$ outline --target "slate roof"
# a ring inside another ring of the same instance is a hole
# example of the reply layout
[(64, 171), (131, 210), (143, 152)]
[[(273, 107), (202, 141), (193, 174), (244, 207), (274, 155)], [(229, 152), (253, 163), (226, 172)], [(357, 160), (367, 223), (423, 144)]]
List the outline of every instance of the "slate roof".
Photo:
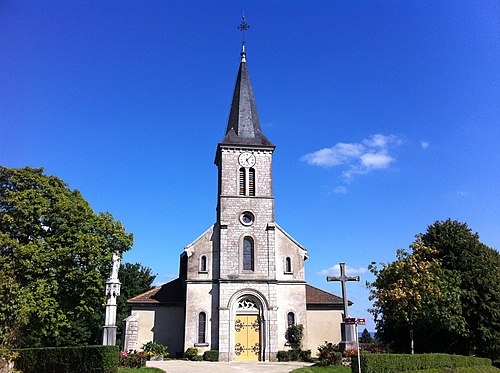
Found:
[(257, 146), (274, 147), (270, 140), (264, 136), (258, 115), (256, 105), (246, 62), (246, 54), (244, 49), (241, 54), (242, 57), (235, 86), (231, 108), (225, 136), (219, 145), (240, 145)]
[(185, 305), (185, 294), (184, 281), (179, 278), (174, 280), (161, 286), (157, 287), (137, 296), (127, 300), (127, 303), (132, 304), (147, 304), (178, 305)]

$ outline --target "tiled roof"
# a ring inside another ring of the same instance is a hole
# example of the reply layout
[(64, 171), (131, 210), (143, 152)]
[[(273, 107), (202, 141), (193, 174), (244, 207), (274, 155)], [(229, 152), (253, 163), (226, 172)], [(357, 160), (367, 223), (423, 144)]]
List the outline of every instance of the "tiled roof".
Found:
[[(306, 284), (306, 305), (342, 305), (342, 298), (338, 296), (320, 289), (310, 285)], [(349, 304), (353, 304), (350, 301)]]
[(185, 291), (183, 281), (178, 278), (174, 280), (161, 286), (157, 287), (137, 296), (132, 298), (127, 301), (127, 303), (136, 304), (152, 304), (175, 305), (183, 305), (185, 302)]

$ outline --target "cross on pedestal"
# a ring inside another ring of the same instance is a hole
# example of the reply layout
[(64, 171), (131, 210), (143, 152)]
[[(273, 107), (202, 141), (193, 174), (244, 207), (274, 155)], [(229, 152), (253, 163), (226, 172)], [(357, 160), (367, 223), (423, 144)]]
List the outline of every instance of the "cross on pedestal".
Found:
[(339, 263), (340, 267), (340, 276), (327, 276), (326, 280), (329, 282), (332, 281), (337, 281), (341, 282), (342, 286), (342, 294), (344, 313), (343, 318), (344, 322), (342, 322), (341, 327), (342, 341), (340, 342), (340, 346), (341, 350), (342, 350), (354, 347), (358, 336), (355, 336), (354, 325), (350, 325), (345, 323), (345, 319), (349, 317), (348, 306), (348, 301), (346, 285), (347, 281), (360, 281), (360, 276), (346, 276), (345, 269), (345, 262)]

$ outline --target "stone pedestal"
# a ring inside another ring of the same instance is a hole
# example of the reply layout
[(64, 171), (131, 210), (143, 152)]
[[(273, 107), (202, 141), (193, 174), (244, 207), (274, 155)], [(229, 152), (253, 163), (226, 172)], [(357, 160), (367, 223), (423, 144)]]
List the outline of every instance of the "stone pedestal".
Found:
[(115, 345), (116, 343), (116, 326), (104, 326), (103, 329), (103, 345)]
[(341, 325), (341, 341), (339, 344), (339, 349), (342, 351), (349, 349), (356, 348), (357, 346), (357, 337), (355, 334), (355, 325), (342, 322)]

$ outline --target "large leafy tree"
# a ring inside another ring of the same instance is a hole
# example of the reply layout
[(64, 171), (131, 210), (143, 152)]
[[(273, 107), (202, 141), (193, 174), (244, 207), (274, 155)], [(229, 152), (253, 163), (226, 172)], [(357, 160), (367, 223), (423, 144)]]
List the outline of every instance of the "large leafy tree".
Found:
[(126, 317), (129, 316), (131, 308), (126, 302), (127, 300), (145, 292), (153, 288), (152, 284), (156, 277), (156, 275), (152, 274), (152, 270), (138, 263), (125, 263), (120, 266), (119, 277), (121, 284), (121, 293), (117, 300), (117, 342), (120, 343), (123, 338), (123, 322)]
[(481, 243), (477, 234), (472, 233), (466, 224), (450, 220), (442, 222), (438, 221), (429, 227), (425, 234), (417, 235), (417, 239), (411, 246), (412, 252), (398, 251), (397, 260), (389, 264), (383, 264), (380, 270), (374, 264), (370, 267), (376, 278), (371, 286), (371, 299), (375, 301), (372, 311), (376, 319), (378, 337), (397, 351), (411, 350), (413, 340), (415, 344), (415, 350), (419, 352), (445, 352), (476, 355), (498, 358), (500, 335), (499, 329), (500, 309), (499, 299), (500, 293), (500, 262), (498, 252)]
[[(430, 343), (435, 336), (453, 333), (461, 334), (464, 330), (464, 320), (461, 313), (460, 290), (457, 277), (449, 271), (443, 269), (440, 260), (433, 258), (435, 249), (424, 245), (419, 237), (410, 247), (411, 253), (402, 249), (397, 251), (397, 260), (389, 264), (383, 264), (381, 269), (372, 263), (369, 267), (372, 273), (376, 276), (376, 280), (370, 284), (371, 290), (370, 300), (374, 300), (374, 307), (370, 310), (375, 316), (378, 338), (396, 351), (423, 352), (435, 350)], [(443, 345), (437, 351), (447, 351), (447, 347)]]
[(425, 244), (436, 248), (435, 258), (440, 260), (444, 268), (457, 274), (462, 291), (461, 300), (463, 315), (466, 321), (467, 333), (455, 341), (460, 352), (489, 357), (495, 359), (500, 359), (500, 255), (498, 251), (480, 242), (478, 233), (473, 233), (467, 224), (449, 219), (445, 221), (438, 221), (429, 227), (426, 233), (422, 236), (422, 240)]
[[(122, 225), (108, 213), (95, 214), (78, 190), (72, 190), (58, 177), (45, 175), (42, 169), (29, 168), (15, 169), (0, 167), (0, 271), (8, 276), (10, 285), (1, 285), (0, 290), (10, 308), (21, 310), (19, 320), (7, 320), (5, 329), (16, 331), (17, 339), (15, 345), (20, 346), (51, 346), (99, 343), (100, 327), (98, 321), (104, 311), (104, 282), (108, 275), (113, 252), (121, 253), (130, 249), (133, 241), (132, 235), (126, 232)], [(2, 307), (0, 321), (5, 320), (7, 311)]]

